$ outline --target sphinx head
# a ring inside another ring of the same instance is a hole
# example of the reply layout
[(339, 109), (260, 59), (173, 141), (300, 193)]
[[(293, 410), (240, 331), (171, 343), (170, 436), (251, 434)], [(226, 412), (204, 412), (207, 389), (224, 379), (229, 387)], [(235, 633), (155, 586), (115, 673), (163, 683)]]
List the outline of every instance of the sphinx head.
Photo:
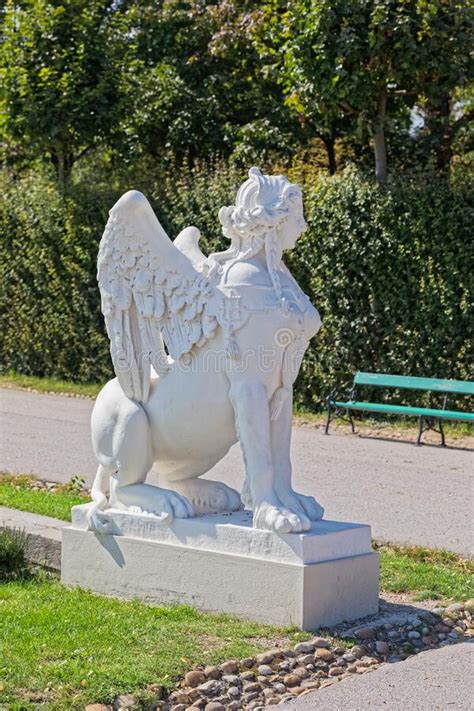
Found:
[(303, 213), (302, 194), (299, 186), (290, 182), (282, 175), (275, 176), (263, 175), (258, 168), (253, 167), (249, 171), (249, 177), (238, 190), (235, 205), (221, 208), (219, 217), (224, 233), (233, 243), (238, 242), (241, 250), (245, 251), (250, 244), (256, 241), (263, 243), (267, 238), (277, 242), (280, 250), (293, 249), (298, 238), (307, 228)]

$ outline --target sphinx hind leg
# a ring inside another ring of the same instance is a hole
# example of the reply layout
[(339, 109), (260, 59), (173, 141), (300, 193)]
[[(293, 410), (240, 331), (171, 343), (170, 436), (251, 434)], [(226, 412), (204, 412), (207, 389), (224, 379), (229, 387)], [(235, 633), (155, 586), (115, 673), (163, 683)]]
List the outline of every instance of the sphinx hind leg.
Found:
[(100, 463), (91, 489), (91, 495), (92, 503), (89, 507), (87, 515), (87, 528), (98, 533), (113, 533), (113, 526), (108, 516), (102, 513), (108, 507), (109, 503), (107, 495), (110, 487), (110, 476), (115, 473), (113, 469), (109, 469)]
[(144, 482), (153, 464), (153, 456), (150, 427), (146, 413), (140, 405), (130, 404), (117, 420), (113, 437), (113, 459), (117, 472), (111, 477), (110, 496), (110, 506), (129, 510), (130, 507), (160, 516), (164, 522), (170, 522), (175, 518), (186, 518), (194, 514), (192, 507), (184, 497), (176, 493)]
[(113, 468), (108, 468), (102, 464), (99, 464), (91, 490), (91, 497), (98, 509), (103, 509), (107, 506), (108, 502), (107, 494), (110, 488), (110, 478), (115, 472)]

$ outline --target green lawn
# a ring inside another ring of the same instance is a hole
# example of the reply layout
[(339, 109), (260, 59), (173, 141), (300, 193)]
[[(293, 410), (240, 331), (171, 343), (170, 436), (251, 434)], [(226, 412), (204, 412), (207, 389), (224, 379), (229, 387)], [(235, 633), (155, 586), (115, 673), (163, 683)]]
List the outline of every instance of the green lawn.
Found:
[[(53, 577), (40, 573), (29, 578), (0, 584), (0, 707), (13, 711), (28, 711), (39, 708), (49, 711), (70, 711), (96, 701), (110, 703), (118, 693), (133, 692), (144, 702), (152, 697), (147, 685), (158, 683), (171, 688), (176, 677), (195, 664), (215, 663), (228, 658), (239, 658), (251, 655), (257, 650), (273, 647), (278, 640), (289, 644), (308, 637), (306, 633), (237, 620), (224, 614), (210, 615), (186, 606), (155, 607), (136, 601), (121, 601), (80, 590), (65, 588)], [(407, 585), (415, 586), (431, 584), (435, 592), (460, 600), (472, 595), (468, 587), (468, 572), (460, 560), (448, 553), (411, 549), (382, 549), (382, 588), (402, 591)]]
[[(49, 711), (70, 711), (93, 701), (110, 702), (121, 692), (135, 693), (144, 701), (151, 696), (146, 685), (157, 683), (172, 686), (175, 677), (194, 664), (216, 662), (226, 658), (247, 656), (259, 649), (273, 647), (278, 638), (290, 641), (306, 638), (307, 634), (237, 620), (225, 615), (212, 615), (199, 612), (187, 606), (153, 607), (137, 601), (127, 602), (102, 597), (85, 591), (66, 589), (55, 579), (41, 572), (32, 578), (0, 583), (0, 709), (7, 708), (11, 711), (29, 711), (40, 707)], [(429, 598), (460, 601), (473, 597), (473, 564), (451, 553), (414, 547), (376, 545), (381, 554), (381, 589), (387, 591), (409, 593), (418, 599)], [(52, 493), (31, 489), (31, 477), (5, 475), (0, 486), (0, 504), (42, 513), (69, 520), (71, 505), (85, 501), (84, 497), (65, 492)]]
[(98, 394), (104, 383), (100, 384), (95, 383), (85, 384), (62, 380), (52, 377), (48, 377), (42, 378), (34, 376), (29, 376), (18, 374), (10, 371), (5, 374), (0, 374), (0, 387), (13, 387), (23, 389), (31, 389), (43, 392), (79, 395), (94, 397)]
[(135, 693), (144, 700), (151, 695), (145, 690), (149, 683), (159, 683), (170, 686), (175, 678), (194, 664), (217, 662), (229, 658), (249, 656), (257, 650), (272, 647), (277, 639), (285, 639), (289, 644), (308, 637), (305, 633), (236, 620), (226, 615), (205, 614), (187, 606), (152, 607), (137, 601), (126, 602), (103, 597), (79, 590), (67, 590), (57, 581), (44, 578), (0, 584), (0, 690), (0, 707), (15, 711), (41, 708), (50, 711), (82, 709), (84, 704), (96, 701), (111, 702), (116, 694), (123, 692)]
[(16, 484), (12, 482), (10, 477), (4, 479), (0, 473), (0, 506), (4, 506), (47, 516), (67, 521), (70, 521), (70, 511), (72, 506), (84, 503), (89, 500), (83, 496), (71, 493), (63, 492), (50, 492), (43, 490), (38, 490), (32, 489), (26, 484)]
[(463, 601), (474, 597), (474, 563), (448, 551), (428, 549), (420, 547), (389, 546), (376, 543), (381, 555), (381, 575), (380, 579), (381, 589), (388, 592), (401, 593), (411, 593), (415, 600), (434, 599), (452, 599), (456, 601)]

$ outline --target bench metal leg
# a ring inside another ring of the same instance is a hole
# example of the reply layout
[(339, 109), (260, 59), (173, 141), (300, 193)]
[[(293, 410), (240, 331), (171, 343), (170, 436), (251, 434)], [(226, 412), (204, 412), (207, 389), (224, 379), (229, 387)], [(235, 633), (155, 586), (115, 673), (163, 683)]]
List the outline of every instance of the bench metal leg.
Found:
[[(350, 423), (352, 429), (352, 433), (355, 433), (355, 427), (353, 417), (349, 410), (345, 410), (340, 408), (334, 407), (328, 400), (327, 407), (327, 416), (325, 428), (325, 434), (328, 434), (329, 430), (330, 423), (335, 419), (340, 419), (346, 422)], [(343, 416), (345, 412), (346, 416)]]
[(440, 420), (439, 418), (439, 432), (441, 436), (441, 446), (444, 447), (446, 446), (445, 439), (444, 431), (441, 418)]
[(330, 423), (331, 421), (331, 404), (328, 400), (327, 407), (327, 417), (325, 429), (325, 434), (328, 435)]
[(352, 433), (355, 433), (355, 429), (353, 417), (351, 413), (347, 409), (347, 415), (349, 419), (351, 425)]
[(417, 445), (421, 445), (421, 439), (422, 435), (425, 431), (432, 430), (440, 434), (441, 436), (441, 446), (444, 447), (446, 446), (445, 440), (445, 436), (441, 418), (438, 420), (439, 424), (439, 430), (434, 425), (435, 419), (431, 417), (426, 418), (426, 426), (424, 426), (424, 418), (420, 415), (419, 422), (419, 431), (417, 441)]
[(423, 418), (424, 417), (420, 416), (419, 421), (419, 429), (417, 441), (417, 446), (420, 446), (421, 444), (421, 439), (423, 432)]

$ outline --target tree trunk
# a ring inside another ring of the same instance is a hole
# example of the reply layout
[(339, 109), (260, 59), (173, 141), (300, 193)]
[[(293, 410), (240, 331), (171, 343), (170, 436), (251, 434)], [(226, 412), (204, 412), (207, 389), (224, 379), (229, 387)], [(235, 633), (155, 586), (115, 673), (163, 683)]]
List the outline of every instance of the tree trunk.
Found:
[(386, 144), (384, 130), (384, 125), (386, 113), (387, 96), (384, 89), (379, 98), (378, 105), (378, 113), (376, 121), (376, 126), (373, 139), (374, 143), (375, 173), (377, 185), (381, 186), (385, 183), (387, 176), (387, 165)]
[(336, 174), (337, 166), (335, 152), (335, 138), (331, 136), (331, 137), (322, 137), (327, 153), (329, 174), (332, 175)]
[(60, 143), (56, 143), (51, 150), (51, 160), (54, 166), (58, 183), (62, 190), (66, 186), (69, 180), (74, 162), (73, 155), (65, 150), (63, 145)]
[(428, 128), (432, 137), (432, 144), (434, 147), (436, 159), (436, 167), (441, 173), (449, 170), (452, 157), (452, 144), (454, 136), (453, 126), (451, 120), (451, 104), (450, 97), (447, 95), (437, 107), (427, 106), (428, 123)]

